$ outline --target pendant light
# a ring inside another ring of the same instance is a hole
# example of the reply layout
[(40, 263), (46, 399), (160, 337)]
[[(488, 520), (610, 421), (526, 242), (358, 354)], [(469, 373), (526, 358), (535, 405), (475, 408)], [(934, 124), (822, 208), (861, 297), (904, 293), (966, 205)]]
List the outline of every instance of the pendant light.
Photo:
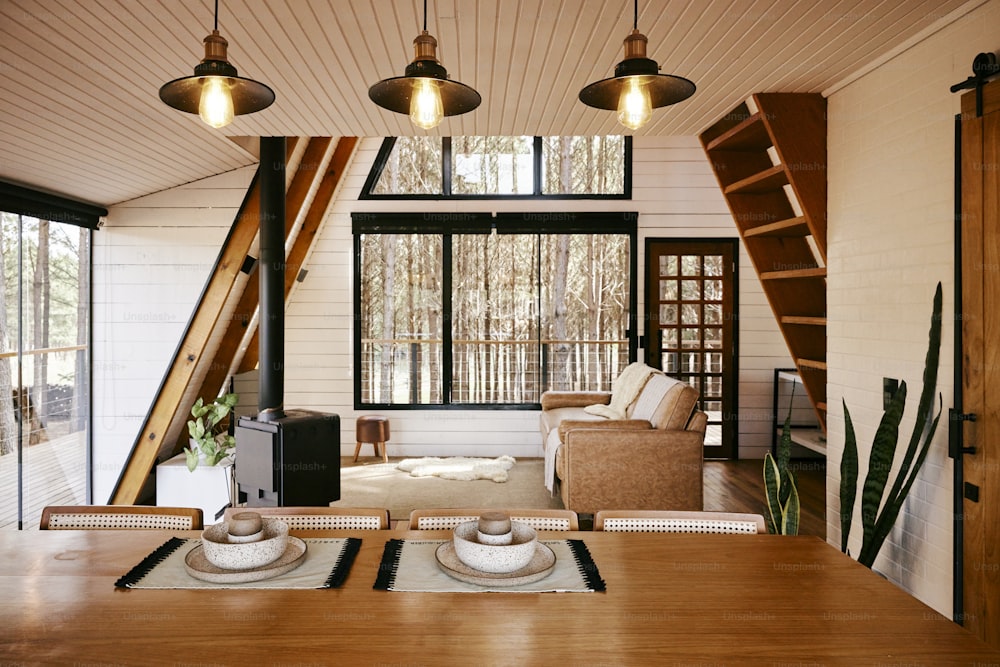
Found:
[(218, 0), (215, 1), (215, 22), (213, 32), (204, 39), (205, 57), (194, 69), (194, 75), (177, 79), (164, 84), (159, 91), (160, 99), (169, 106), (188, 113), (198, 113), (205, 123), (217, 128), (228, 125), (236, 115), (250, 114), (266, 108), (272, 104), (275, 98), (274, 92), (266, 85), (250, 79), (239, 77), (236, 68), (227, 61), (227, 42), (218, 32)]
[(393, 112), (409, 115), (412, 122), (423, 129), (430, 129), (437, 126), (444, 116), (459, 115), (476, 109), (481, 103), (481, 95), (469, 86), (449, 79), (446, 70), (436, 58), (437, 40), (427, 32), (427, 1), (424, 0), (424, 17), (423, 30), (413, 41), (415, 57), (405, 70), (404, 76), (391, 78), (380, 81), (369, 88), (369, 97), (377, 105)]
[(635, 8), (633, 31), (624, 40), (625, 58), (615, 66), (615, 77), (601, 80), (588, 85), (579, 92), (579, 99), (586, 105), (600, 109), (617, 110), (619, 122), (633, 130), (640, 129), (649, 119), (653, 109), (678, 103), (690, 97), (696, 90), (695, 84), (684, 77), (660, 74), (658, 63), (646, 57), (647, 38), (637, 30), (638, 12), (638, 0), (634, 0)]

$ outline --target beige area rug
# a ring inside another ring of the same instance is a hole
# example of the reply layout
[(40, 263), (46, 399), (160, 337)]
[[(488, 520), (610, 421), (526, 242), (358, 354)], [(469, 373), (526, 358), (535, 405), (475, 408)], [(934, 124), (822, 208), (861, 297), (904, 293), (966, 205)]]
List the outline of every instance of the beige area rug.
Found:
[(383, 507), (388, 509), (392, 520), (406, 520), (414, 508), (501, 508), (562, 509), (561, 499), (551, 496), (544, 486), (543, 475), (544, 461), (539, 458), (520, 458), (508, 472), (508, 481), (501, 484), (486, 480), (460, 482), (432, 476), (413, 477), (397, 468), (398, 461), (353, 464), (351, 457), (343, 457), (341, 464), (341, 499), (330, 504), (335, 507)]
[(498, 483), (506, 483), (509, 477), (508, 471), (514, 466), (517, 460), (509, 456), (502, 456), (494, 459), (469, 457), (425, 457), (413, 459), (405, 459), (397, 464), (398, 469), (408, 473), (412, 477), (420, 477), (433, 476), (448, 480), (461, 481), (470, 481), (486, 479)]

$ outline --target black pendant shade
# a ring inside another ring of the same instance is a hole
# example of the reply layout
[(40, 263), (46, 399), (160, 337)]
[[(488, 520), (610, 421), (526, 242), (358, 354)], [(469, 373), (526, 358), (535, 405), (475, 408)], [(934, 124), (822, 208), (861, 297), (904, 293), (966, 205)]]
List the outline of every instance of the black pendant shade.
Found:
[(583, 88), (579, 94), (580, 101), (591, 107), (608, 110), (618, 110), (619, 122), (632, 129), (638, 129), (650, 119), (652, 109), (671, 105), (683, 101), (694, 94), (696, 87), (693, 82), (680, 76), (660, 74), (658, 63), (646, 56), (647, 37), (638, 31), (638, 0), (635, 0), (635, 18), (632, 32), (624, 41), (625, 58), (615, 66), (615, 76), (592, 83)]
[(464, 114), (477, 108), (481, 102), (481, 96), (476, 90), (466, 84), (448, 79), (446, 69), (435, 60), (415, 60), (406, 67), (404, 76), (390, 78), (380, 81), (369, 88), (369, 97), (377, 105), (393, 112), (409, 115), (414, 78), (430, 78), (438, 88), (441, 96), (444, 116), (450, 116)]
[(163, 85), (159, 91), (160, 99), (167, 105), (184, 112), (199, 114), (205, 122), (215, 127), (221, 127), (229, 123), (234, 116), (253, 113), (269, 107), (276, 100), (273, 90), (265, 84), (247, 78), (239, 77), (236, 68), (228, 62), (227, 53), (228, 42), (218, 32), (218, 0), (215, 2), (215, 29), (204, 39), (205, 57), (194, 69), (193, 76), (178, 78)]

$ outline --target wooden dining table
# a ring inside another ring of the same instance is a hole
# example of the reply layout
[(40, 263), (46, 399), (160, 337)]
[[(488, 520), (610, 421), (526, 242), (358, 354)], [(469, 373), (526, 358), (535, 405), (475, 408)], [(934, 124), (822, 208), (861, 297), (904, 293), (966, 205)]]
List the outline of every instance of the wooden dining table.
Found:
[(449, 540), (449, 531), (301, 531), (293, 535), (359, 537), (362, 544), (341, 587), (317, 590), (173, 589), (120, 589), (114, 583), (170, 537), (197, 538), (198, 532), (154, 531), (29, 531), (0, 533), (0, 664), (135, 665), (810, 665), (997, 665), (1000, 654), (942, 615), (816, 537), (579, 532), (539, 534), (542, 540), (574, 539), (583, 541), (607, 589), (601, 592), (422, 592), (374, 590), (388, 540)]

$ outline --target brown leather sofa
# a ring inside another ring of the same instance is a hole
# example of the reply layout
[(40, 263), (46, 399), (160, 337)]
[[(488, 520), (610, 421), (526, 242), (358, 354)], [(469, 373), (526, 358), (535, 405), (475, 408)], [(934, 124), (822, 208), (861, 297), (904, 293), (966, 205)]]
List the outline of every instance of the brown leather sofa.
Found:
[(546, 458), (547, 484), (553, 492), (558, 491), (566, 508), (581, 513), (592, 513), (605, 509), (703, 510), (703, 448), (708, 416), (697, 408), (698, 392), (688, 384), (669, 378), (659, 371), (649, 368), (650, 375), (638, 395), (628, 406), (621, 419), (599, 416), (586, 411), (585, 406), (611, 403), (612, 394), (600, 392), (545, 392), (541, 398), (542, 409), (540, 424)]

